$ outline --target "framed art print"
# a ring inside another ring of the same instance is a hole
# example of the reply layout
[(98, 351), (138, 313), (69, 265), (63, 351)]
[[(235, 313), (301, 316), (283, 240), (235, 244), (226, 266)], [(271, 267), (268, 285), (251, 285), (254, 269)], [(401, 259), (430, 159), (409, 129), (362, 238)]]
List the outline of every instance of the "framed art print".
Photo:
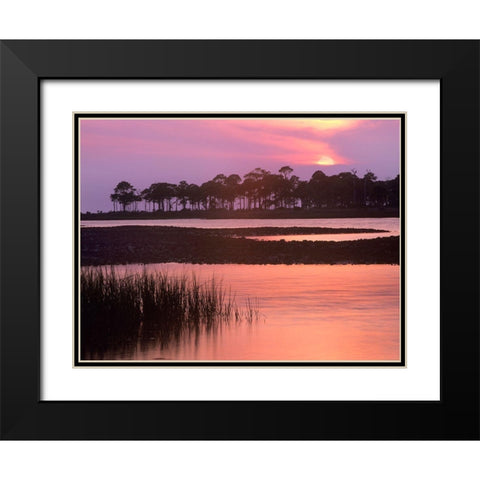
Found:
[(11, 439), (468, 439), (479, 437), (478, 354), (478, 210), (479, 42), (343, 41), (6, 41), (2, 43), (2, 436)]

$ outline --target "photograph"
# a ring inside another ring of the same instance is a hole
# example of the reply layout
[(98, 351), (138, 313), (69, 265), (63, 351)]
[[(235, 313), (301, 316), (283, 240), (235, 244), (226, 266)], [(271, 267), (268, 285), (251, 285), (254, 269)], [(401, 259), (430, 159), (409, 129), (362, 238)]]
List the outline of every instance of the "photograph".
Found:
[(304, 113), (168, 113), (74, 112), (75, 277), (74, 365), (84, 367), (107, 366), (394, 366), (405, 366), (404, 268), (405, 260), (405, 112)]

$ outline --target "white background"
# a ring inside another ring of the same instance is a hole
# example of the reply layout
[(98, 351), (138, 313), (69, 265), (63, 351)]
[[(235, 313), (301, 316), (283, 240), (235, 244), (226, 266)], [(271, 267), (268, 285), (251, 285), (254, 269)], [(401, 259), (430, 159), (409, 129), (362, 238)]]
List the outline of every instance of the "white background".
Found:
[[(355, 81), (224, 82), (164, 81), (116, 82), (98, 81), (44, 81), (41, 86), (42, 106), (42, 264), (42, 399), (47, 400), (439, 400), (439, 184), (439, 127), (439, 81)], [(72, 368), (72, 266), (73, 194), (70, 180), (73, 176), (72, 160), (72, 111), (182, 111), (379, 112), (406, 112), (407, 204), (406, 278), (407, 368), (146, 368), (140, 369)], [(425, 195), (433, 201), (424, 202)]]
[[(1, 5), (0, 38), (352, 38), (356, 39), (385, 38), (479, 38), (480, 32), (476, 3), (469, 0), (450, 2), (405, 0), (394, 5), (382, 0), (320, 2), (316, 0), (272, 1), (245, 0), (241, 2), (227, 2), (216, 0), (163, 2), (140, 0), (135, 2), (86, 0), (81, 3), (47, 0), (6, 2)], [(346, 479), (354, 478), (369, 479), (446, 478), (477, 479), (479, 474), (478, 462), (480, 447), (478, 442), (350, 442), (244, 443), (103, 442), (3, 442), (0, 446), (0, 462), (2, 475), (8, 479), (34, 478), (39, 479), (79, 479), (104, 478), (129, 479), (141, 477), (179, 479), (311, 478)]]

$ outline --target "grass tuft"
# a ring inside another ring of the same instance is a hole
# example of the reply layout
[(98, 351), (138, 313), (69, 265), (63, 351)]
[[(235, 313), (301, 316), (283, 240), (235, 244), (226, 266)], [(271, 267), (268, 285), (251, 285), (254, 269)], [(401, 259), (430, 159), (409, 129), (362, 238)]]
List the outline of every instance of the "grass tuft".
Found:
[(170, 276), (164, 272), (144, 272), (123, 276), (119, 275), (113, 267), (96, 268), (86, 267), (81, 270), (81, 334), (82, 358), (90, 357), (103, 358), (105, 353), (115, 351), (115, 355), (128, 357), (136, 349), (146, 350), (153, 344), (165, 347), (173, 342), (178, 342), (181, 336), (198, 335), (203, 332), (212, 333), (233, 320), (237, 323), (244, 321), (251, 323), (259, 318), (258, 302), (247, 298), (245, 308), (241, 308), (236, 304), (234, 295), (223, 287), (222, 283), (213, 277), (202, 284), (195, 275)]

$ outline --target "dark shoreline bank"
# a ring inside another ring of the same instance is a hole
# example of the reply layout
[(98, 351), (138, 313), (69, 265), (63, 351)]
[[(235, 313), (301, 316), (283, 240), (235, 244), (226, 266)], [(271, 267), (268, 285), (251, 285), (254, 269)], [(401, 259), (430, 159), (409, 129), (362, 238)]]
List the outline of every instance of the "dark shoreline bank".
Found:
[(304, 233), (332, 233), (375, 232), (371, 229), (337, 229), (288, 227), (284, 228), (267, 227), (235, 229), (206, 229), (173, 227), (126, 226), (122, 227), (81, 228), (81, 266), (138, 263), (166, 263), (170, 262), (208, 264), (340, 264), (399, 264), (399, 237), (395, 236), (370, 239), (338, 242), (316, 241), (258, 241), (250, 239), (234, 237), (233, 235), (252, 235)]
[(236, 211), (218, 209), (205, 211), (194, 211), (188, 210), (165, 212), (160, 211), (154, 212), (139, 211), (133, 212), (81, 213), (81, 220), (127, 220), (150, 219), (244, 219), (274, 219), (307, 218), (376, 218), (399, 217), (399, 209), (390, 207), (381, 208), (371, 207), (349, 209), (343, 208), (299, 209), (254, 210), (234, 210)]

